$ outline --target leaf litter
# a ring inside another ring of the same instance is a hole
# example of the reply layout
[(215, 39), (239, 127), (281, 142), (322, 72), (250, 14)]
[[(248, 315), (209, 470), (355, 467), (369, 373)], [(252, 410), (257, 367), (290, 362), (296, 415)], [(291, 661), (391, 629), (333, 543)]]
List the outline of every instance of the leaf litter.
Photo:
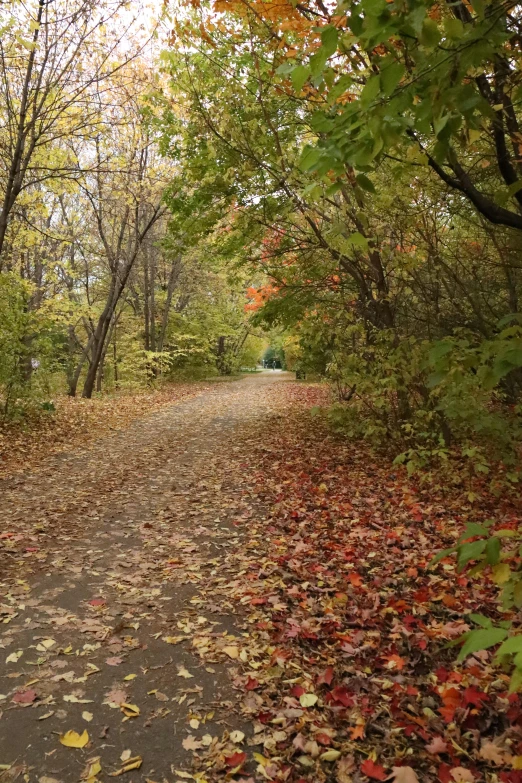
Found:
[[(263, 377), (207, 391), (197, 399), (163, 409), (66, 462), (67, 487), (56, 464), (10, 486), (6, 512), (10, 537), (2, 539), (11, 554), (0, 608), (5, 627), (0, 641), (6, 653), (0, 688), (10, 706), (0, 715), (0, 737), (6, 733), (7, 718), (37, 740), (40, 726), (48, 727), (23, 760), (27, 780), (63, 777), (59, 746), (87, 755), (82, 781), (133, 773), (137, 780), (220, 780), (360, 783), (369, 780), (516, 783), (522, 782), (521, 701), (517, 694), (508, 695), (508, 676), (492, 665), (492, 653), (482, 651), (457, 666), (455, 650), (447, 647), (469, 627), (467, 616), (474, 611), (497, 618), (496, 586), (456, 574), (450, 559), (428, 568), (433, 552), (454, 542), (466, 521), (492, 518), (512, 525), (520, 523), (519, 510), (483, 491), (479, 508), (458, 491), (419, 485), (365, 447), (335, 439), (309, 413), (310, 408), (327, 400), (323, 387), (276, 381)], [(20, 766), (20, 757), (7, 757), (3, 775)], [(129, 750), (114, 752), (116, 731)], [(83, 719), (90, 731), (76, 731)]]

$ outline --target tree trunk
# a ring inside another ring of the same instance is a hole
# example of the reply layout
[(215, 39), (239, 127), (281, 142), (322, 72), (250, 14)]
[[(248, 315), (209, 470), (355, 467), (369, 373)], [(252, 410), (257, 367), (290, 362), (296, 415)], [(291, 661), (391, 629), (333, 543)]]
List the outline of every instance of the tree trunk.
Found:
[(174, 291), (181, 272), (181, 253), (179, 253), (173, 261), (169, 277), (167, 289), (167, 296), (164, 308), (159, 336), (157, 342), (157, 349), (159, 352), (163, 351), (164, 344), (166, 333), (168, 326), (168, 319), (172, 303)]

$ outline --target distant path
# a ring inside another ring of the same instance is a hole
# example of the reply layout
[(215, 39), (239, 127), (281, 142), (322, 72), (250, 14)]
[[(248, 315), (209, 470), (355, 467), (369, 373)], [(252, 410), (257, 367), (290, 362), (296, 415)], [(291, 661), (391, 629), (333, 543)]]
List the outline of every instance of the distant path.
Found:
[[(89, 778), (88, 760), (99, 758), (89, 772), (106, 781), (106, 774), (124, 768), (126, 757), (142, 758), (142, 767), (124, 773), (124, 781), (174, 781), (187, 778), (175, 772), (190, 769), (191, 753), (181, 745), (198, 723), (212, 738), (233, 727), (234, 689), (222, 664), (204, 665), (191, 644), (194, 631), (234, 635), (234, 615), (223, 615), (205, 590), (205, 574), (222, 569), (226, 580), (226, 549), (238, 540), (234, 520), (265, 512), (250, 507), (248, 487), (249, 426), (292, 403), (281, 391), (290, 374), (270, 371), (238, 381), (217, 384), (211, 390), (142, 418), (123, 431), (100, 440), (87, 449), (52, 457), (36, 472), (3, 481), (0, 494), (0, 532), (15, 533), (0, 542), (0, 640), (0, 765), (12, 765), (0, 775), (0, 781), (19, 780), (64, 783)], [(58, 738), (67, 731), (88, 732), (90, 742), (83, 750), (64, 747)]]

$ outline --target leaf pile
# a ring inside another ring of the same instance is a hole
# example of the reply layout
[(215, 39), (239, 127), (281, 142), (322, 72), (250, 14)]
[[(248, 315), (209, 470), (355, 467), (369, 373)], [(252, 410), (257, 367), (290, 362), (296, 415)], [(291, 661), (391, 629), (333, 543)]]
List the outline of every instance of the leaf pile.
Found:
[[(244, 529), (241, 546), (228, 556), (229, 581), (218, 578), (212, 589), (245, 610), (245, 637), (211, 644), (212, 655), (233, 658), (235, 685), (243, 694), (241, 712), (252, 720), (253, 731), (248, 740), (259, 779), (355, 782), (364, 780), (429, 781), (522, 781), (522, 702), (518, 695), (508, 695), (509, 676), (492, 666), (490, 652), (479, 652), (457, 667), (455, 650), (446, 647), (472, 626), (468, 616), (478, 612), (497, 619), (497, 589), (493, 584), (458, 573), (449, 558), (435, 569), (427, 568), (432, 556), (444, 545), (453, 544), (466, 521), (493, 518), (505, 525), (520, 524), (520, 509), (484, 495), (481, 508), (471, 505), (464, 495), (417, 488), (402, 472), (372, 455), (366, 447), (334, 440), (307, 416), (293, 416), (266, 427), (248, 466), (255, 465), (253, 493), (261, 504), (273, 504), (269, 521), (237, 520)], [(220, 775), (226, 768), (226, 759), (206, 760)], [(194, 641), (201, 655), (208, 651), (208, 642)]]

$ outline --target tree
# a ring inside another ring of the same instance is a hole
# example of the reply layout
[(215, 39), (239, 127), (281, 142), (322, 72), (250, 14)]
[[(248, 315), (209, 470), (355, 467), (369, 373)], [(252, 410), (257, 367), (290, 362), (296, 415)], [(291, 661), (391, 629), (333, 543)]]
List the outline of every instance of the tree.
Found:
[(4, 173), (0, 175), (0, 270), (6, 265), (5, 244), (10, 218), (22, 192), (50, 181), (75, 178), (79, 172), (69, 144), (73, 139), (77, 142), (95, 132), (101, 122), (97, 103), (89, 100), (93, 86), (101, 96), (104, 84), (130, 60), (136, 56), (136, 47), (121, 47), (135, 25), (136, 17), (131, 16), (122, 24), (121, 12), (126, 6), (125, 0), (108, 0), (101, 4), (86, 0), (77, 0), (73, 2), (38, 0), (30, 5), (13, 2), (3, 5), (0, 14), (1, 41), (0, 46), (0, 156)]

